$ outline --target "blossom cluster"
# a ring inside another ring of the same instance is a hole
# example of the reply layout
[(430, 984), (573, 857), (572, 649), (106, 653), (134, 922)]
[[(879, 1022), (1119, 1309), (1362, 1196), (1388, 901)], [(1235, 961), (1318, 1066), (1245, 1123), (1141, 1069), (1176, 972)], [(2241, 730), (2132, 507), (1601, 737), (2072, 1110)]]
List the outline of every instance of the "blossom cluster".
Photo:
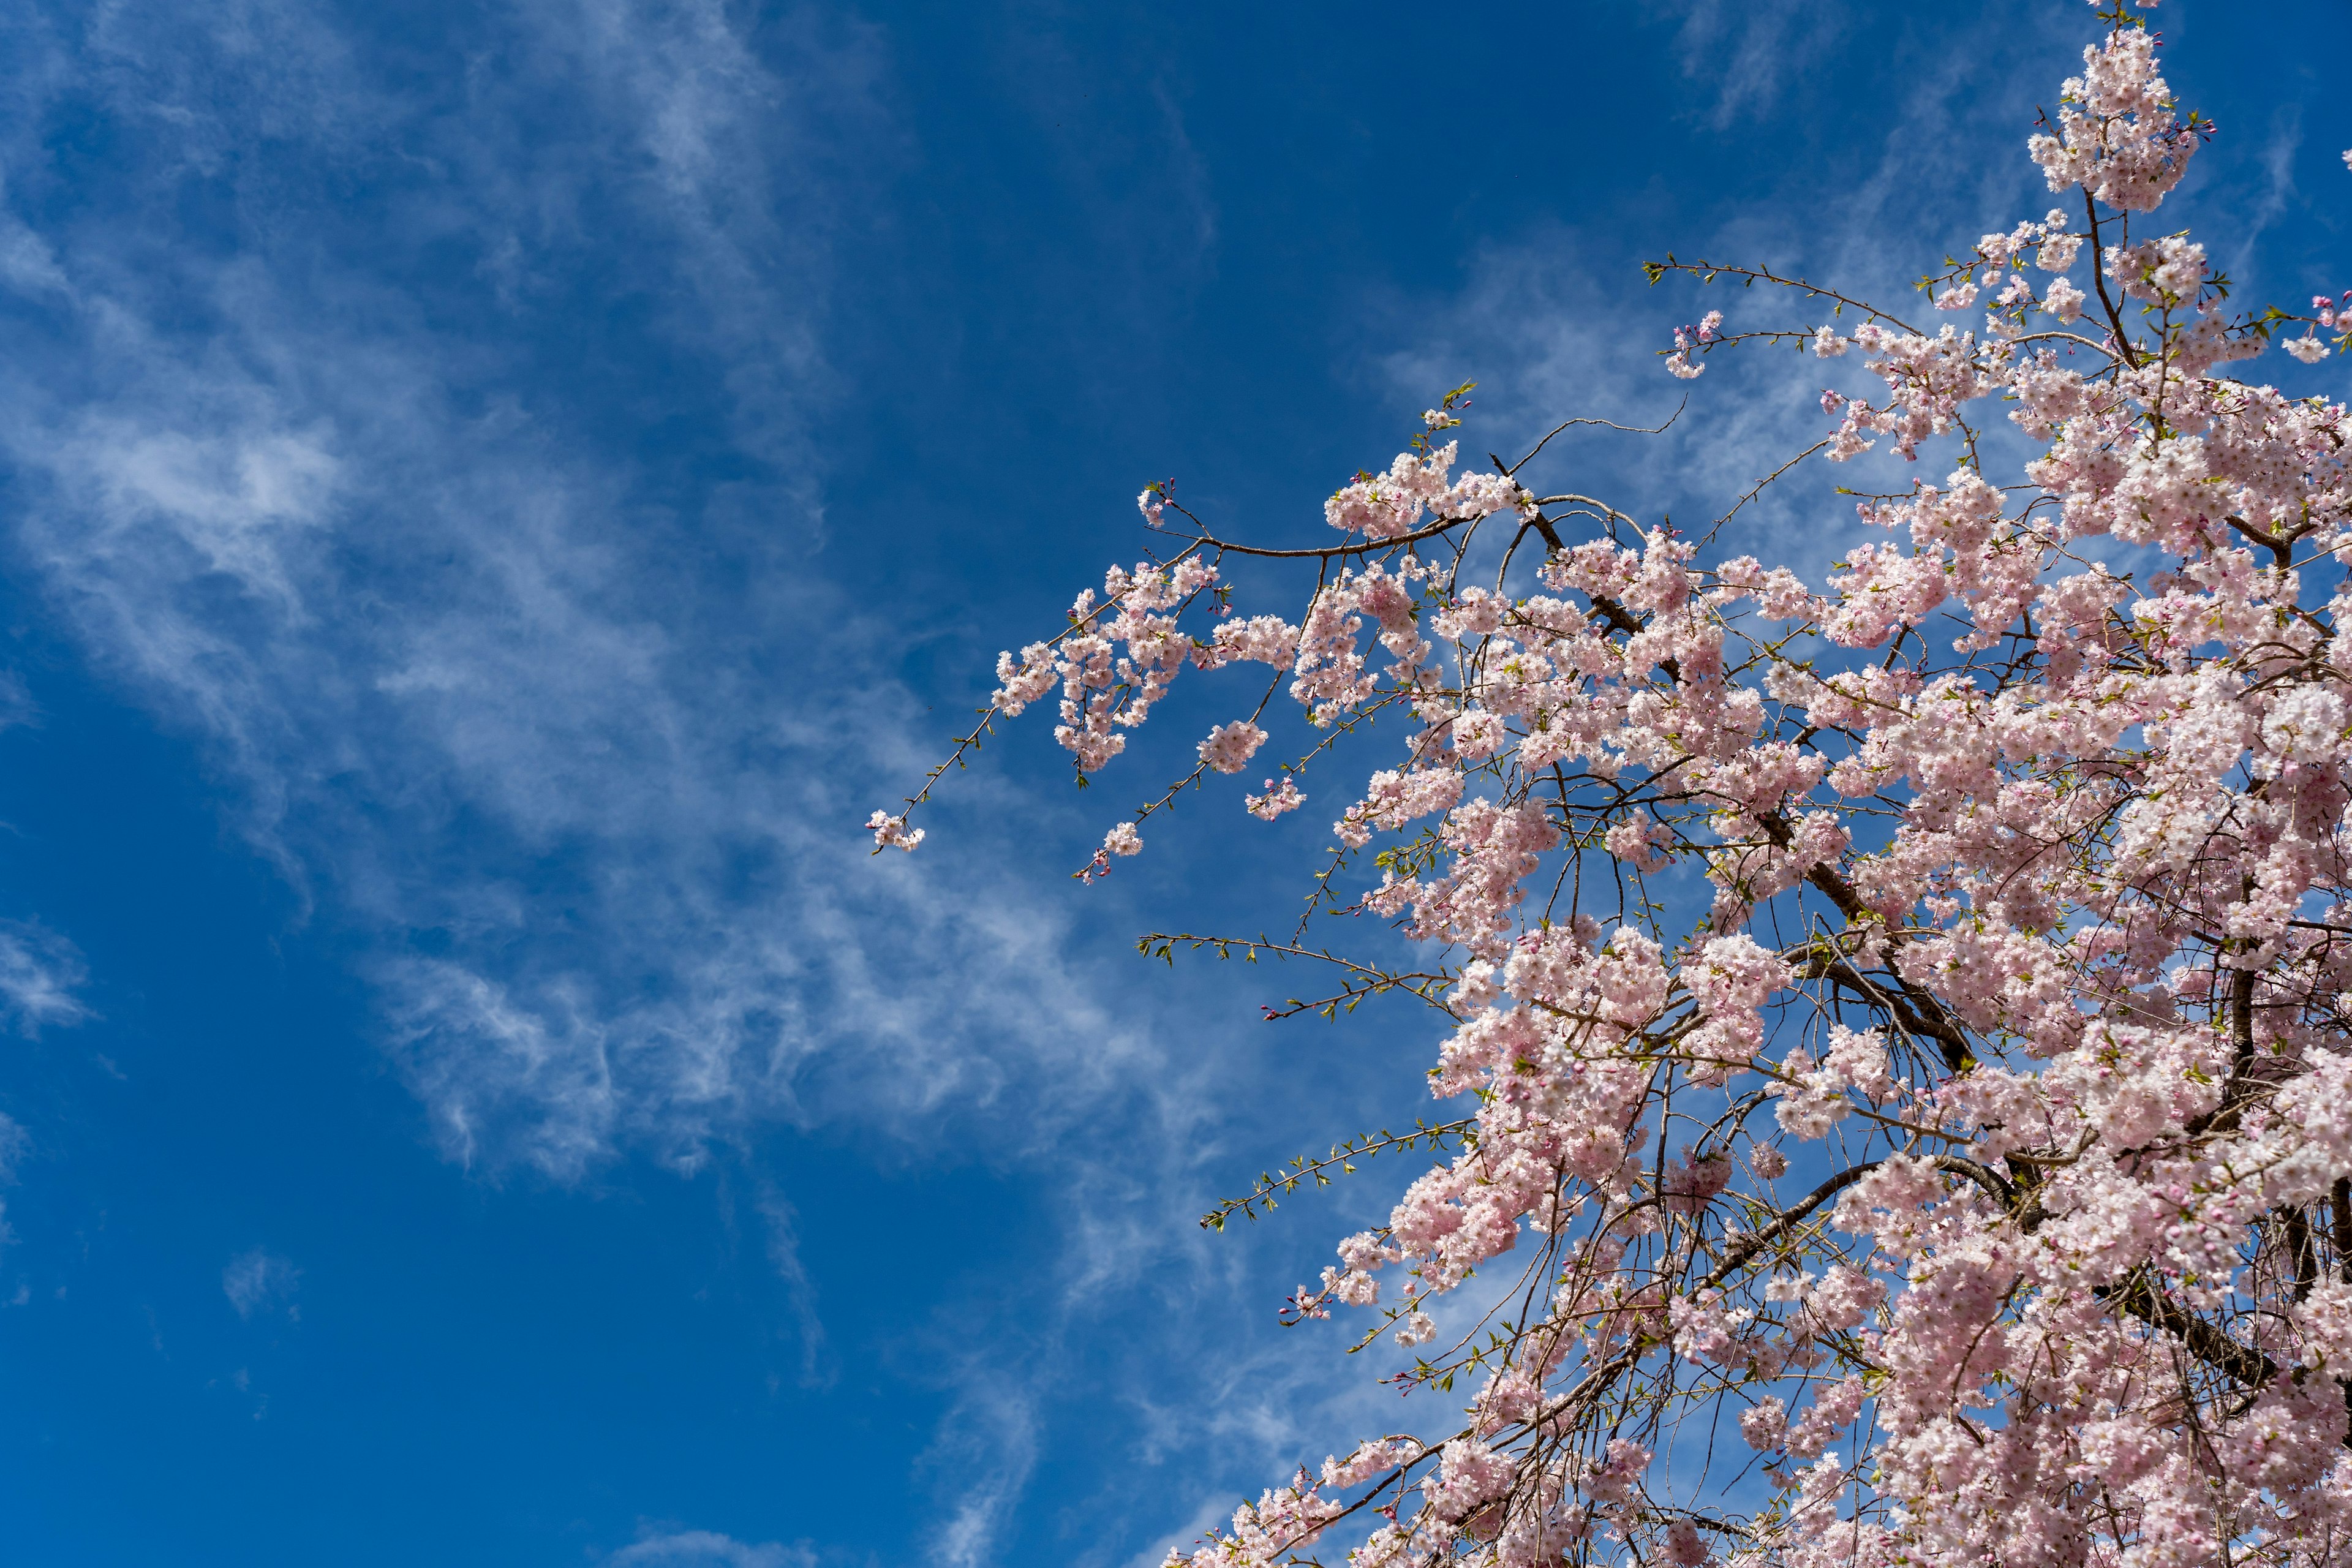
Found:
[[(1981, 238), (1929, 283), (1936, 309), (1984, 316), (1919, 331), (1880, 310), (1791, 331), (1825, 361), (1854, 353), (1884, 395), (1824, 394), (1826, 457), (1950, 455), (1937, 479), (1859, 501), (1852, 543), (1817, 582), (1577, 496), (1538, 497), (1510, 469), (1459, 475), (1457, 446), (1416, 448), (1339, 489), (1299, 618), (1226, 615), (1230, 547), (1202, 527), (1175, 558), (1118, 570), (1073, 606), (1067, 633), (1002, 658), (992, 717), (1060, 693), (1059, 739), (1089, 772), (1114, 759), (1182, 669), (1263, 664), (1299, 707), (1309, 751), (1244, 803), (1268, 822), (1304, 804), (1297, 776), (1375, 731), (1390, 749), (1336, 797), (1330, 832), (1361, 884), (1333, 900), (1438, 949), (1440, 983), (1354, 965), (1446, 1011), (1430, 1091), (1459, 1111), (1440, 1159), (1291, 1300), (1301, 1318), (1367, 1312), (1412, 1356), (1402, 1384), (1467, 1396), (1451, 1436), (1379, 1436), (1242, 1506), (1187, 1568), (1273, 1568), (1341, 1539), (1355, 1568), (1662, 1561), (1687, 1568), (1893, 1568), (1893, 1564), (2320, 1568), (2352, 1559), (2352, 471), (2345, 406), (2226, 374), (2295, 321), (2286, 350), (2307, 364), (2352, 325), (2352, 295), (2298, 315), (2233, 316), (2202, 245), (2131, 229), (2175, 187), (2206, 129), (2177, 109), (2146, 32), (2122, 9), (2029, 151), (2053, 190), (2084, 202)], [(1678, 1424), (1721, 1419), (1761, 1468), (1764, 1501), (1670, 1444)], [(1196, 742), (1193, 775), (1242, 773), (1273, 739), (1263, 705)], [(2021, 473), (1996, 479), (1976, 434), (1996, 407), (2034, 448)], [(1742, 341), (1713, 312), (1675, 334), (1670, 374)], [(1111, 828), (1095, 867), (1143, 847), (1132, 819)], [(876, 846), (914, 847), (905, 815), (875, 814)]]

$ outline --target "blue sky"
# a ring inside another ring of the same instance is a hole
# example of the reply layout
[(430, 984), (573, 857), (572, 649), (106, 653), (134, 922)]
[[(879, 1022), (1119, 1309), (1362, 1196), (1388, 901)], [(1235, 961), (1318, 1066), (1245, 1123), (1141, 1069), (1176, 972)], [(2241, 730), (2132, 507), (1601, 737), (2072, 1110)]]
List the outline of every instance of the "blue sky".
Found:
[[(1335, 482), (1387, 457), (1433, 392), (1475, 378), (1480, 450), (1573, 413), (1645, 421), (1678, 397), (1651, 353), (1709, 302), (1762, 316), (1765, 301), (1645, 289), (1635, 263), (1662, 252), (1759, 258), (1895, 296), (1948, 249), (2046, 208), (2021, 141), (2095, 26), (2084, 5), (1497, 7), (1464, 18), (1385, 6), (763, 5), (570, 0), (469, 5), (19, 1), (0, 23), (0, 985), (10, 1033), (0, 1044), (0, 1553), (22, 1563), (867, 1565), (1148, 1563), (1296, 1462), (1403, 1418), (1331, 1331), (1278, 1330), (1273, 1309), (1403, 1176), (1399, 1165), (1217, 1238), (1191, 1221), (1265, 1163), (1418, 1111), (1434, 1019), (1367, 1008), (1342, 1029), (1254, 1022), (1304, 976), (1133, 955), (1144, 929), (1250, 931), (1284, 920), (1328, 821), (1317, 805), (1268, 828), (1214, 794), (1090, 889), (1064, 876), (1223, 708), (1192, 693), (1084, 798), (1040, 722), (1016, 725), (948, 795), (922, 855), (869, 861), (856, 823), (908, 787), (1016, 646), (1136, 542), (1134, 492), (1171, 473), (1203, 512), (1268, 541), (1310, 542)], [(2352, 102), (2325, 85), (2342, 5), (2282, 5), (2260, 37), (2211, 0), (2165, 7), (2170, 79), (2222, 126), (2175, 207), (2254, 299), (2345, 287)], [(1818, 421), (1801, 367), (1772, 360), (1715, 368), (1663, 442), (1587, 437), (1556, 470), (1642, 514), (1713, 510)], [(1817, 563), (1845, 525), (1819, 473), (1753, 515), (1745, 547)], [(2271, 355), (2262, 372), (2308, 391), (2341, 384)]]

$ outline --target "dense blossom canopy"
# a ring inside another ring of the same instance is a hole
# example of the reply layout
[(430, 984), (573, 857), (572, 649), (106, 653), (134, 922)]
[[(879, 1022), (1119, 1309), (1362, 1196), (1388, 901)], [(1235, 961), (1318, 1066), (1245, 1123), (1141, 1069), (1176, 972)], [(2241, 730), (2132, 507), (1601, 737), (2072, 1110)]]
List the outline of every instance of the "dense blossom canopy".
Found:
[[(2200, 244), (2149, 226), (2210, 128), (2177, 110), (2140, 20), (2117, 7), (2030, 153), (2061, 205), (1976, 246), (1927, 283), (1937, 329), (1767, 271), (1667, 261), (1652, 273), (1778, 284), (1830, 320), (1729, 333), (1719, 312), (1679, 331), (1665, 367), (1685, 379), (1740, 342), (1772, 341), (1865, 363), (1884, 399), (1824, 395), (1823, 457), (1949, 452), (1948, 477), (1860, 505), (1875, 531), (1819, 584), (1575, 494), (1535, 495), (1508, 469), (1457, 473), (1458, 395), (1429, 412), (1410, 452), (1339, 489), (1325, 511), (1343, 544), (1277, 552), (1220, 541), (1157, 484), (1141, 509), (1178, 546), (1078, 596), (1065, 633), (1004, 657), (983, 726), (1050, 699), (1082, 773), (1109, 764), (1183, 671), (1271, 666), (1264, 700), (1202, 741), (1190, 783), (1251, 768), (1284, 681), (1321, 739), (1244, 799), (1264, 819), (1296, 810), (1379, 710), (1410, 711), (1410, 738), (1334, 816), (1341, 864), (1382, 843), (1360, 904), (1441, 952), (1425, 973), (1349, 966), (1349, 992), (1413, 989), (1452, 1016), (1430, 1084), (1459, 1119), (1352, 1145), (1271, 1184), (1276, 1188), (1404, 1143), (1449, 1152), (1290, 1304), (1309, 1319), (1358, 1309), (1414, 1353), (1405, 1383), (1469, 1391), (1466, 1420), (1442, 1442), (1381, 1435), (1248, 1503), (1185, 1563), (1235, 1568), (1342, 1553), (1352, 1564), (2122, 1565), (2352, 1564), (2352, 1040), (2341, 1003), (2352, 960), (2347, 549), (2352, 531), (2345, 409), (2226, 374), (2274, 343), (2308, 364), (2352, 327), (2326, 299), (2309, 314), (2233, 311)], [(1299, 621), (1230, 614), (1228, 570), (1285, 555), (1319, 569)], [(1171, 794), (1109, 831), (1087, 877), (1132, 853)], [(2033, 449), (2021, 473), (1996, 473), (1986, 420), (2002, 413)], [(1665, 890), (1677, 867), (1703, 872), (1712, 905), (1685, 910)], [(905, 814), (875, 813), (877, 848), (919, 842)], [(1461, 1289), (1472, 1309), (1441, 1334), (1433, 1299)]]

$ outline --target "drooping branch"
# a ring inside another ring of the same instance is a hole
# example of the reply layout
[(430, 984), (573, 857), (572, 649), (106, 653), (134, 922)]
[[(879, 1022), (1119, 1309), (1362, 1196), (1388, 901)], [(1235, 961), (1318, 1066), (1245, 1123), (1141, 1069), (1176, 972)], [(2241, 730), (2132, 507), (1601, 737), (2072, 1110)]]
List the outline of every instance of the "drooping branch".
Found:
[(2278, 1377), (2279, 1368), (2265, 1352), (2241, 1342), (2169, 1299), (2148, 1271), (2138, 1268), (2119, 1287), (2095, 1286), (2093, 1294), (2135, 1318), (2166, 1332), (2200, 1363), (2221, 1373), (2250, 1392), (2266, 1387)]
[[(2231, 1509), (2212, 1539), (2278, 1541), (2281, 1561), (2334, 1562), (2304, 1481), (2246, 1465), (2235, 1423), (2284, 1378), (2306, 1382), (2352, 1270), (2352, 1185), (2284, 1190), (2352, 1141), (2352, 1033), (2338, 984), (2351, 896), (2333, 793), (2352, 763), (2352, 695), (2334, 656), (2335, 574), (2275, 569), (2352, 553), (2343, 409), (2221, 374), (2268, 333), (2211, 311), (2225, 283), (2186, 235), (2132, 236), (2200, 133), (2153, 73), (2152, 41), (2119, 0), (2085, 76), (2032, 148), (2053, 189), (2082, 188), (2090, 231), (2052, 216), (1983, 237), (1925, 278), (1939, 310), (1989, 310), (1988, 331), (1928, 333), (1851, 295), (1765, 269), (1668, 260), (1652, 270), (1782, 288), (1837, 307), (1830, 321), (1684, 327), (1666, 367), (1687, 381), (1715, 348), (1802, 346), (1883, 382), (1885, 400), (1825, 394), (1830, 458), (1951, 457), (1947, 479), (1842, 491), (1905, 543), (1853, 545), (1825, 583), (1654, 527), (1582, 492), (1519, 489), (1522, 462), (1454, 479), (1456, 391), (1388, 475), (1360, 472), (1325, 512), (1348, 536), (1319, 550), (1234, 546), (1204, 526), (1177, 537), (1232, 569), (1308, 563), (1305, 613), (1200, 627), (1153, 568), (1142, 604), (1060, 657), (1064, 744), (1105, 760), (1183, 669), (1274, 664), (1318, 733), (1289, 774), (1403, 726), (1403, 741), (1326, 797), (1334, 837), (1306, 920), (1369, 916), (1445, 955), (1417, 968), (1290, 943), (1245, 946), (1339, 965), (1338, 994), (1272, 1016), (1405, 989), (1446, 1016), (1431, 1087), (1466, 1115), (1301, 1156), (1207, 1217), (1216, 1224), (1424, 1139), (1445, 1148), (1298, 1300), (1293, 1318), (1367, 1306), (1413, 1355), (1400, 1387), (1467, 1397), (1470, 1419), (1440, 1448), (1387, 1440), (1244, 1509), (1192, 1568), (1262, 1568), (1341, 1518), (1372, 1522), (1381, 1562), (1575, 1560), (1608, 1521), (1614, 1552), (1649, 1563), (1703, 1560), (1703, 1525), (1678, 1489), (1713, 1460), (1673, 1442), (1678, 1422), (1738, 1409), (1742, 1436), (1866, 1558), (1938, 1568), (2000, 1558), (2012, 1517), (2065, 1518), (2093, 1556), (2128, 1552), (2148, 1506)], [(1979, 1472), (1883, 1437), (1871, 1400), (1987, 1411), (1961, 1432), (2013, 1452)], [(2117, 1475), (2088, 1504), (2078, 1444), (2094, 1417), (2158, 1462), (2167, 1494)], [(2041, 451), (2020, 482), (2000, 482), (1972, 420), (2000, 397)], [(1188, 784), (1247, 763), (1269, 701), (1201, 742)], [(1792, 1514), (1717, 1521), (1765, 1568), (1790, 1562)], [(2000, 1259), (1956, 1348), (1950, 1313), (1915, 1293), (1959, 1282), (1979, 1256)], [(1451, 1292), (1496, 1269), (1465, 1319), (1443, 1323)], [(1797, 1470), (1839, 1430), (1851, 1464)], [(2112, 1333), (2080, 1332), (2087, 1279)], [(1549, 551), (1534, 592), (1517, 552)], [(1130, 820), (1103, 852), (1141, 852)], [(1805, 449), (1762, 481), (1811, 471)]]

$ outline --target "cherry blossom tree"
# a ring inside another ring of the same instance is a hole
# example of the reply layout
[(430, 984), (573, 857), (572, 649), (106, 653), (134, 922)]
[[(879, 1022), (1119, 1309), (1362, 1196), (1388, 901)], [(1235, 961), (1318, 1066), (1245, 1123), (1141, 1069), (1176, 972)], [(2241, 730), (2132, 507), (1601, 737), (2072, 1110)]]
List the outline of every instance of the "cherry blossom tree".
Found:
[[(1253, 772), (1286, 684), (1314, 740), (1242, 803), (1266, 820), (1301, 807), (1307, 777), (1346, 780), (1384, 712), (1410, 731), (1337, 813), (1318, 907), (1381, 915), (1433, 956), (1406, 971), (1295, 942), (1233, 942), (1336, 964), (1339, 999), (1409, 991), (1447, 1016), (1430, 1088), (1449, 1115), (1302, 1161), (1209, 1216), (1212, 1226), (1384, 1152), (1436, 1147), (1441, 1159), (1288, 1304), (1297, 1319), (1350, 1311), (1410, 1352), (1403, 1384), (1468, 1404), (1451, 1436), (1375, 1436), (1245, 1505), (1183, 1564), (2352, 1564), (2352, 1037), (2342, 999), (2352, 960), (2347, 547), (2352, 544), (2346, 409), (2230, 374), (2271, 346), (2308, 364), (2347, 346), (2352, 308), (2244, 311), (2198, 243), (2153, 219), (2211, 128), (2175, 106), (2141, 18), (2118, 4), (2029, 150), (2059, 205), (1978, 243), (1924, 284), (1937, 328), (1772, 270), (1667, 259), (1651, 279), (1777, 288), (1798, 318), (1782, 330), (1727, 331), (1718, 311), (1679, 331), (1664, 368), (1686, 380), (1744, 343), (1860, 358), (1874, 395), (1822, 397), (1833, 426), (1796, 458), (1946, 454), (1948, 477), (1859, 502), (1870, 531), (1819, 584), (1580, 493), (1534, 493), (1519, 463), (1458, 470), (1459, 389), (1384, 472), (1359, 474), (1325, 508), (1339, 543), (1281, 551), (1220, 538), (1161, 482), (1140, 497), (1156, 551), (1077, 598), (1060, 634), (1004, 656), (982, 722), (899, 813), (874, 814), (876, 848), (919, 844), (908, 816), (1000, 720), (1058, 696), (1057, 738), (1087, 774), (1108, 766), (1184, 671), (1260, 672), (1254, 707), (1208, 733), (1186, 778), (1108, 833), (1085, 878), (1142, 848), (1148, 819), (1209, 775)], [(1311, 571), (1298, 621), (1232, 613), (1235, 576)]]

